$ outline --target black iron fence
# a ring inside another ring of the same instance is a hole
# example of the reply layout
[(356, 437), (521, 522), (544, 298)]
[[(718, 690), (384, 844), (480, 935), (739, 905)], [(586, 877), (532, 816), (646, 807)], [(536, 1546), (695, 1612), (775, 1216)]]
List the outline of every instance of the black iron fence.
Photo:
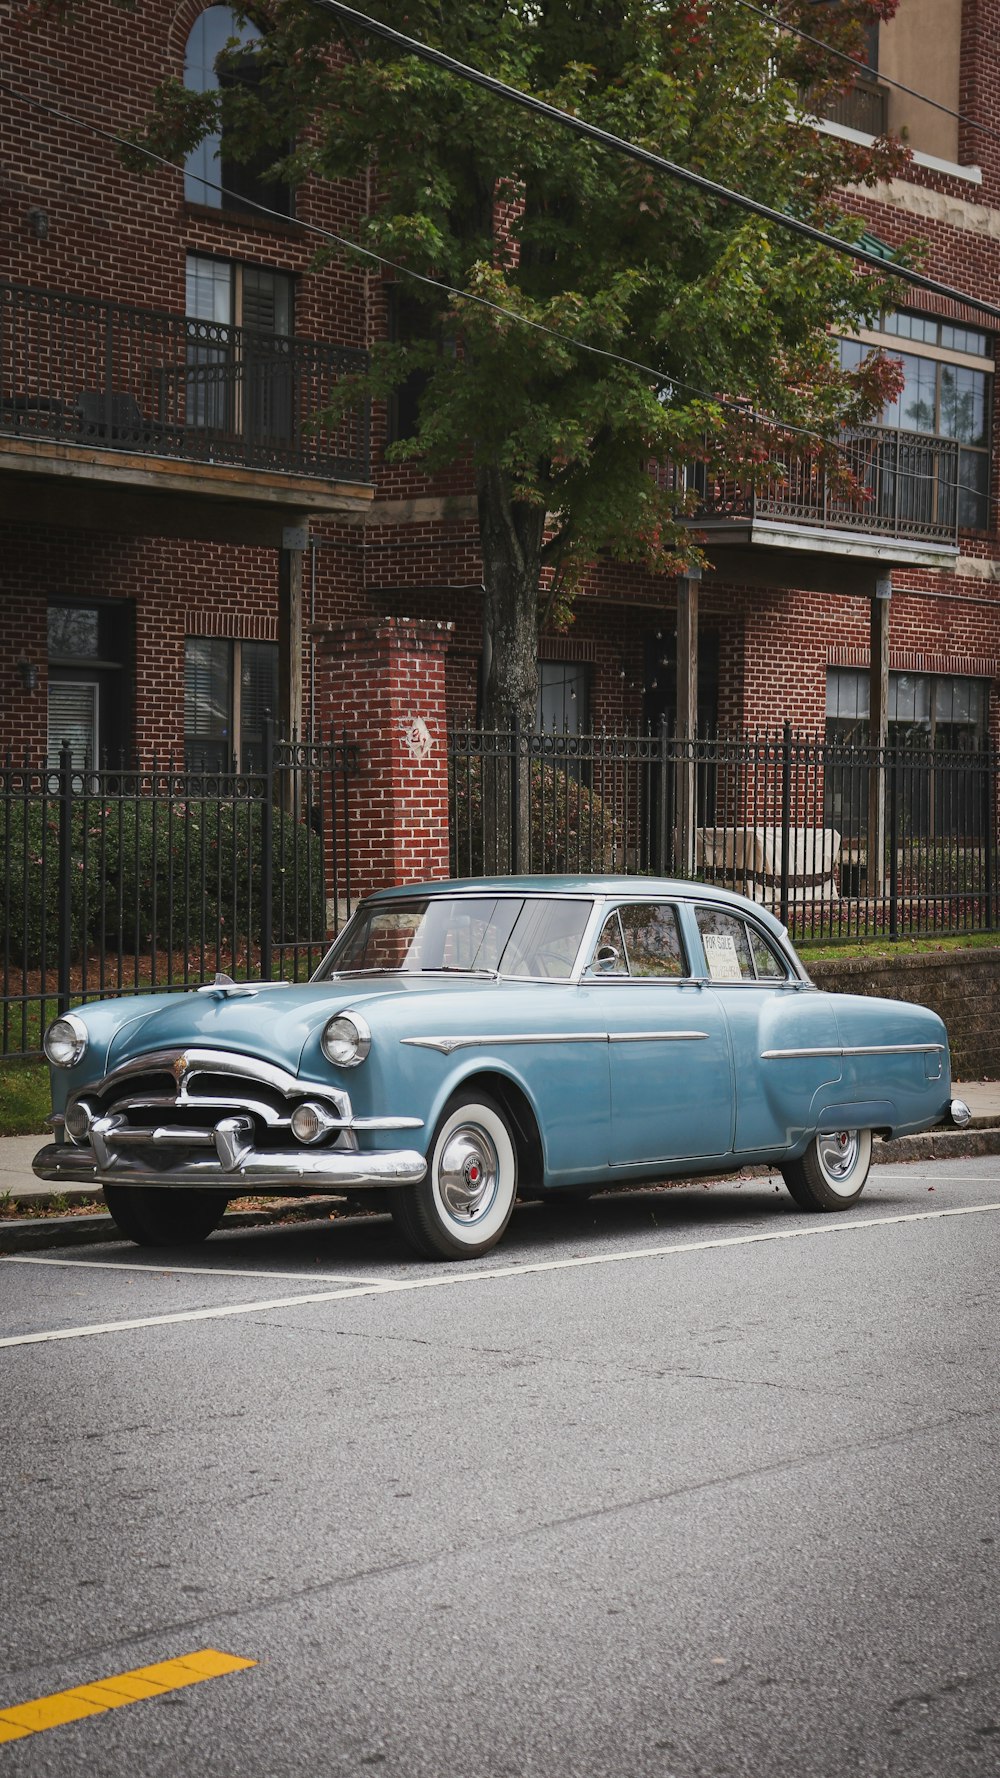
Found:
[(796, 733), (787, 725), (783, 729), (682, 739), (666, 730), (567, 735), (455, 728), (449, 736), (451, 869), (458, 876), (494, 869), (510, 872), (616, 872), (693, 877), (726, 885), (771, 907), (800, 941), (983, 931), (997, 928), (998, 759), (995, 752), (936, 748), (919, 736), (901, 736), (891, 747), (875, 748)]
[(304, 339), (274, 335), (90, 297), (0, 281), (0, 433), (163, 456), (351, 480), (367, 480), (370, 472), (368, 402), (358, 400), (338, 418), (320, 425), (316, 418), (334, 403), (338, 384), (366, 370), (367, 356), (363, 351)]
[(268, 733), (263, 753), (272, 770), (210, 774), (184, 770), (154, 759), (147, 767), (75, 767), (67, 745), (54, 768), (6, 761), (0, 768), (0, 1055), (36, 1055), (45, 1023), (60, 1010), (96, 998), (196, 985), (219, 970), (232, 976), (301, 979), (310, 974), (351, 906), (351, 793), (358, 749), (344, 737), (277, 743)]

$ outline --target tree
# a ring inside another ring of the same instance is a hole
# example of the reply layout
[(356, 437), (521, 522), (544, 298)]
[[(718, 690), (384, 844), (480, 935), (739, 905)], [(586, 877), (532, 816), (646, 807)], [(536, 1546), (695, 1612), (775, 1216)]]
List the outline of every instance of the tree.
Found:
[[(299, 0), (264, 0), (253, 15), (264, 27), (265, 79), (256, 87), (196, 96), (167, 81), (145, 140), (174, 153), (223, 120), (228, 152), (253, 157), (269, 142), (282, 177), (334, 181), (370, 176), (374, 194), (361, 243), (435, 283), (408, 286), (421, 308), (423, 341), (376, 346), (367, 391), (385, 395), (416, 369), (425, 376), (416, 435), (392, 449), (435, 468), (465, 459), (476, 481), (491, 656), (486, 722), (534, 719), (538, 622), (567, 609), (580, 576), (601, 555), (672, 574), (700, 560), (681, 479), (656, 467), (704, 461), (710, 474), (766, 472), (775, 448), (809, 449), (878, 411), (893, 388), (891, 367), (875, 359), (850, 372), (837, 367), (830, 332), (859, 327), (894, 299), (894, 287), (845, 257), (643, 167)], [(906, 159), (898, 145), (857, 146), (814, 131), (806, 117), (851, 82), (851, 68), (780, 28), (795, 23), (863, 61), (866, 25), (893, 16), (899, 0), (761, 0), (769, 20), (731, 0), (370, 0), (379, 19), (509, 83), (842, 239), (861, 235), (840, 194), (849, 182), (873, 185)], [(442, 293), (441, 283), (484, 302)]]

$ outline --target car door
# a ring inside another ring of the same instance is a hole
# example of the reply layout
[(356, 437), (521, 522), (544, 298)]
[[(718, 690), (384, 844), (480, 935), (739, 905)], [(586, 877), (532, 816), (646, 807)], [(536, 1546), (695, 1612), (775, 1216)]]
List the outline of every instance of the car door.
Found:
[(726, 1020), (715, 991), (703, 980), (693, 980), (674, 903), (635, 899), (609, 907), (581, 987), (608, 1029), (610, 1090), (609, 1162), (612, 1167), (631, 1168), (651, 1164), (726, 1155), (733, 1147), (734, 1085)]
[(841, 1079), (840, 1037), (832, 1001), (795, 975), (781, 950), (751, 917), (705, 902), (692, 910), (708, 974), (723, 1007), (730, 1031), (736, 1087), (735, 1150), (741, 1155), (778, 1154), (814, 1127), (816, 1112)]

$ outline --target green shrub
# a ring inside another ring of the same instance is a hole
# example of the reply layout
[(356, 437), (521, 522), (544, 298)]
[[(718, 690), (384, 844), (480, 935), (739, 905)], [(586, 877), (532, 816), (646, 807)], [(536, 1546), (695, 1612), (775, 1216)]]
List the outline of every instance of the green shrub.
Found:
[[(598, 793), (562, 765), (533, 758), (528, 773), (529, 795), (528, 858), (521, 861), (523, 869), (545, 874), (580, 871), (608, 871), (619, 867), (617, 829), (613, 810)], [(484, 795), (484, 761), (480, 756), (450, 761), (451, 805), (450, 866), (453, 875), (477, 874), (492, 867), (491, 851), (497, 842), (490, 830), (502, 802), (506, 813), (508, 761), (496, 761), (497, 774), (504, 774), (495, 793)], [(493, 762), (485, 762), (487, 782)], [(490, 818), (484, 817), (484, 801)]]
[[(208, 798), (180, 801), (95, 798), (76, 800), (72, 812), (70, 860), (70, 941), (73, 958), (103, 950), (141, 953), (216, 945), (217, 936), (233, 953), (261, 942), (261, 804)], [(0, 888), (0, 912), (8, 937), (2, 952), (14, 968), (54, 967), (59, 945), (59, 831), (56, 805), (31, 800), (13, 804), (0, 819), (0, 855), (8, 861), (5, 883)], [(272, 918), (275, 943), (324, 938), (326, 924), (322, 840), (307, 825), (274, 812)]]

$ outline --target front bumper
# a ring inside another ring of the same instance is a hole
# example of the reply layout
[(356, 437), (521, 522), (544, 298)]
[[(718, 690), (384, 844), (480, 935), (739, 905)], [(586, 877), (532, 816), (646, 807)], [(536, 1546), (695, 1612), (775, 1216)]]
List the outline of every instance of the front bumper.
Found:
[[(306, 1082), (282, 1068), (243, 1053), (193, 1048), (145, 1053), (121, 1065), (101, 1081), (72, 1095), (60, 1120), (69, 1139), (43, 1147), (32, 1161), (36, 1176), (54, 1185), (137, 1185), (167, 1189), (205, 1189), (230, 1193), (363, 1189), (419, 1183), (426, 1171), (426, 1158), (415, 1149), (358, 1149), (358, 1133), (422, 1129), (422, 1120), (412, 1116), (355, 1117), (348, 1095), (342, 1089)], [(291, 1131), (292, 1106), (306, 1099), (318, 1099), (326, 1113), (326, 1126), (338, 1145), (297, 1143)], [(68, 1130), (73, 1113), (83, 1114), (81, 1129)]]
[(228, 1190), (233, 1196), (246, 1190), (265, 1191), (304, 1187), (311, 1191), (399, 1186), (420, 1181), (426, 1172), (426, 1159), (415, 1150), (367, 1152), (337, 1150), (263, 1151), (249, 1147), (240, 1150), (233, 1165), (225, 1165), (217, 1154), (206, 1153), (180, 1160), (166, 1172), (138, 1154), (116, 1154), (103, 1166), (91, 1145), (49, 1144), (34, 1157), (33, 1170), (38, 1178), (57, 1185), (138, 1185), (158, 1188)]

